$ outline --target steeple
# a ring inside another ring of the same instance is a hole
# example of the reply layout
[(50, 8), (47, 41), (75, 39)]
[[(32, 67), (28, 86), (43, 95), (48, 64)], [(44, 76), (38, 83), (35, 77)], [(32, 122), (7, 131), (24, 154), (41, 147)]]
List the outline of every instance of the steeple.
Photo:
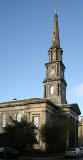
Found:
[(58, 17), (56, 13), (55, 12), (54, 19), (53, 29), (52, 38), (51, 47), (54, 48), (60, 48), (60, 45), (59, 34), (58, 21)]
[(62, 54), (63, 52), (61, 47), (60, 49), (60, 45), (59, 34), (58, 22), (58, 18), (57, 13), (55, 13), (54, 18), (53, 30), (52, 35), (51, 47), (48, 52), (49, 56), (49, 62), (53, 62), (59, 60), (57, 61), (62, 61)]
[(49, 56), (49, 62), (45, 64), (46, 68), (46, 76), (43, 83), (44, 83), (44, 97), (51, 100), (52, 101), (56, 104), (64, 104), (68, 103), (66, 101), (66, 88), (67, 84), (64, 77), (65, 67), (62, 61), (62, 55), (63, 51), (61, 47), (60, 46), (59, 33), (58, 22), (58, 18), (57, 13), (55, 13), (54, 18), (53, 30), (52, 35), (51, 47), (48, 52)]

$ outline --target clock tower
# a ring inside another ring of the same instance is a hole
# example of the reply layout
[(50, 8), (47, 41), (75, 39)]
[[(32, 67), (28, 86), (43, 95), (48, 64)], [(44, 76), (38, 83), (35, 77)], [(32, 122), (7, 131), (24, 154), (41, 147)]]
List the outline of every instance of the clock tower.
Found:
[(67, 84), (64, 78), (65, 67), (62, 61), (62, 57), (63, 51), (61, 47), (60, 46), (59, 32), (58, 23), (58, 17), (56, 13), (54, 16), (54, 20), (53, 29), (52, 38), (51, 47), (48, 52), (49, 58), (49, 62), (45, 64), (46, 68), (46, 79), (45, 77), (43, 84), (44, 82), (44, 97), (51, 100), (52, 101), (56, 104), (64, 104), (68, 103), (66, 101), (66, 88)]

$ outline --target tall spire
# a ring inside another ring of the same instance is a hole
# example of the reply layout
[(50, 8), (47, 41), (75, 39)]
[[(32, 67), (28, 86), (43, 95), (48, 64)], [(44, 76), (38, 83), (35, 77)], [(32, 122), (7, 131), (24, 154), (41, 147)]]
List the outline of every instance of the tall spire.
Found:
[(65, 67), (62, 61), (62, 56), (63, 52), (62, 48), (60, 48), (59, 32), (58, 25), (58, 18), (57, 13), (55, 13), (54, 18), (54, 23), (53, 27), (52, 40), (51, 47), (48, 52), (49, 58), (49, 62), (45, 64), (46, 68), (46, 78), (44, 80), (44, 97), (48, 99), (51, 99), (49, 100), (56, 104), (64, 104), (68, 103), (66, 101), (66, 86), (67, 86), (66, 82), (64, 78)]
[(58, 18), (57, 13), (55, 13), (54, 18), (53, 30), (52, 37), (51, 47), (54, 48), (60, 48), (59, 32), (58, 23)]

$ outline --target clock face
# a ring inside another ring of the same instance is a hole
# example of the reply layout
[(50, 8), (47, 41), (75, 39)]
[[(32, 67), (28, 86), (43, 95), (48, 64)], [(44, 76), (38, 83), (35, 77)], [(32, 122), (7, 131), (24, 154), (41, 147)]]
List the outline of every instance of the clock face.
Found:
[(55, 71), (53, 68), (50, 72), (52, 76), (55, 72)]
[(50, 75), (53, 75), (55, 72), (55, 65), (51, 66), (49, 66), (49, 71)]

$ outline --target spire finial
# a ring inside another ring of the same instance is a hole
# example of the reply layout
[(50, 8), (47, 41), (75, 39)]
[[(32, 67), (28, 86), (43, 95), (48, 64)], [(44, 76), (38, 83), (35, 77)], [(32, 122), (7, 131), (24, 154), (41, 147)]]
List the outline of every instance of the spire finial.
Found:
[(55, 6), (55, 14), (57, 14), (57, 8)]
[(51, 46), (54, 47), (60, 48), (60, 45), (59, 34), (58, 21), (57, 10), (55, 6), (55, 12), (54, 19), (53, 30), (52, 37), (52, 41)]

